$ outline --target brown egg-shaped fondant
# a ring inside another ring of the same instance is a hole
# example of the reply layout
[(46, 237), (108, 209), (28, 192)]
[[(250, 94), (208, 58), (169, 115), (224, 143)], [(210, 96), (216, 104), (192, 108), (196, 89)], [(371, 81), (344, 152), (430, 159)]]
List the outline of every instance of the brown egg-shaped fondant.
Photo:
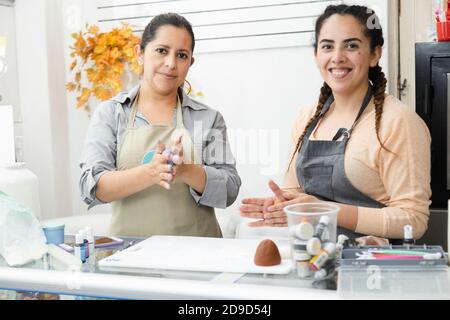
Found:
[(261, 266), (270, 266), (279, 265), (281, 262), (281, 256), (277, 246), (271, 239), (267, 239), (260, 242), (256, 250), (254, 261), (256, 265)]

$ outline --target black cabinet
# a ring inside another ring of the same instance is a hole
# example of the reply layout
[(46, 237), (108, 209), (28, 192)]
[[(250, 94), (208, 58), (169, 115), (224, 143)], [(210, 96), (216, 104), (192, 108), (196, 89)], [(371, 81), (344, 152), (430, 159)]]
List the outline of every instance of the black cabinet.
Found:
[(432, 208), (441, 209), (447, 209), (447, 202), (450, 196), (450, 109), (450, 42), (435, 43), (416, 43), (416, 111), (424, 120), (428, 125), (432, 138), (432, 162), (431, 175), (432, 199)]
[(416, 43), (416, 111), (428, 125), (432, 137), (431, 156), (431, 176), (432, 200), (428, 230), (420, 242), (430, 244), (438, 244), (447, 247), (447, 202), (450, 198), (450, 42), (434, 42), (430, 43)]

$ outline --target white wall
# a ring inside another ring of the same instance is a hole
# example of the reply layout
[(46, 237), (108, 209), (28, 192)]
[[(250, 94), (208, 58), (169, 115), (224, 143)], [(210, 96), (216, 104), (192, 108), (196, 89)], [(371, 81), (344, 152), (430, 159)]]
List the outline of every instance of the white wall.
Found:
[(16, 0), (15, 5), (17, 52), (20, 107), (23, 120), (23, 159), (31, 170), (38, 176), (40, 185), (41, 217), (52, 217), (70, 212), (70, 196), (67, 192), (68, 179), (65, 175), (65, 167), (68, 162), (65, 147), (69, 142), (64, 138), (67, 118), (65, 114), (64, 91), (60, 84), (64, 79), (59, 72), (64, 64), (64, 58), (58, 50), (58, 40), (62, 37), (57, 33), (59, 26), (55, 16), (49, 14), (51, 1), (37, 0), (30, 7), (30, 1), (24, 0)]
[[(236, 213), (239, 200), (247, 196), (257, 196), (270, 194), (266, 184), (270, 177), (280, 182), (287, 162), (291, 128), (300, 107), (308, 106), (317, 99), (322, 80), (315, 66), (312, 47), (296, 47), (261, 50), (198, 54), (188, 77), (196, 90), (203, 90), (205, 102), (223, 113), (228, 126), (231, 144), (238, 161), (238, 167), (243, 183), (238, 200), (227, 212)], [(69, 34), (84, 27), (84, 23), (95, 21), (93, 2), (86, 0), (66, 0), (58, 7), (54, 14), (49, 14), (44, 0), (36, 0), (32, 8), (26, 7), (25, 0), (18, 0), (16, 6), (18, 16), (18, 52), (20, 72), (20, 91), (25, 130), (28, 137), (24, 146), (26, 160), (38, 176), (41, 183), (42, 215), (47, 217), (86, 213), (86, 206), (79, 200), (78, 181), (79, 175), (78, 162), (89, 120), (86, 113), (75, 109), (75, 96), (70, 94), (60, 100), (65, 94), (61, 84), (69, 80), (69, 45), (73, 42)], [(53, 34), (45, 25), (45, 17), (52, 19), (51, 24), (60, 26)], [(58, 43), (64, 44), (64, 49), (59, 48), (53, 60), (53, 51), (47, 51)], [(96, 207), (95, 212), (109, 212), (108, 206)], [(388, 0), (374, 1), (385, 9)], [(60, 72), (65, 70), (66, 79), (62, 80)], [(25, 39), (26, 34), (34, 34), (30, 39)], [(31, 47), (34, 59), (29, 59)]]
[[(77, 17), (75, 25), (69, 12), (62, 11), (70, 1), (50, 0), (34, 0), (32, 7), (29, 0), (16, 0), (14, 7), (16, 19), (16, 34), (20, 106), (23, 122), (23, 159), (29, 168), (38, 176), (40, 187), (41, 217), (45, 219), (61, 216), (70, 216), (74, 212), (72, 204), (73, 199), (78, 200), (79, 196), (75, 193), (76, 181), (72, 171), (75, 162), (72, 158), (78, 157), (78, 153), (72, 153), (72, 146), (78, 142), (70, 136), (74, 122), (77, 129), (85, 130), (87, 123), (81, 122), (87, 117), (78, 110), (74, 110), (73, 103), (68, 103), (67, 95), (65, 90), (66, 76), (65, 68), (68, 60), (67, 50), (69, 35), (65, 33), (67, 25), (79, 29), (83, 26), (81, 17)], [(77, 5), (83, 5), (83, 1), (77, 1)]]
[[(75, 94), (66, 94), (66, 100), (67, 118), (69, 119), (67, 127), (67, 131), (69, 142), (68, 147), (69, 159), (67, 171), (70, 176), (70, 186), (67, 191), (72, 201), (71, 210), (72, 215), (83, 214), (87, 212), (87, 206), (80, 200), (80, 196), (78, 182), (80, 175), (80, 170), (78, 164), (81, 154), (85, 136), (89, 122), (88, 114), (82, 110), (76, 109), (76, 99)], [(89, 0), (65, 0), (61, 6), (60, 13), (64, 18), (64, 24), (62, 25), (65, 61), (65, 82), (72, 81), (74, 75), (68, 70), (72, 59), (70, 57), (70, 48), (73, 44), (74, 39), (71, 36), (72, 33), (78, 32), (85, 27), (86, 23), (92, 24), (96, 22), (95, 17), (95, 1)], [(110, 212), (109, 205), (95, 207), (89, 212), (93, 213)]]
[(432, 41), (436, 38), (435, 27), (434, 13), (436, 1), (430, 0), (401, 0), (402, 13), (400, 19), (400, 31), (402, 35), (400, 38), (400, 62), (401, 60), (400, 73), (401, 81), (406, 80), (407, 85), (401, 97), (402, 102), (403, 102), (415, 110), (416, 99), (415, 72), (415, 44), (418, 42), (425, 42)]
[(228, 212), (238, 213), (236, 208), (243, 197), (269, 195), (270, 191), (266, 185), (270, 177), (281, 183), (284, 169), (288, 159), (291, 129), (300, 107), (311, 105), (318, 96), (321, 80), (314, 63), (312, 47), (292, 48), (209, 54), (198, 55), (196, 63), (192, 68), (189, 77), (194, 87), (201, 89), (205, 96), (205, 102), (222, 112), (228, 125), (232, 149), (238, 163), (238, 168), (243, 184), (237, 201)]
[(20, 108), (18, 86), (16, 44), (16, 35), (14, 8), (10, 1), (0, 1), (0, 43), (2, 38), (6, 43), (6, 48), (0, 44), (0, 105), (9, 105), (13, 106), (14, 116), (14, 131), (16, 146), (15, 151), (17, 160), (22, 162), (22, 118), (20, 112)]

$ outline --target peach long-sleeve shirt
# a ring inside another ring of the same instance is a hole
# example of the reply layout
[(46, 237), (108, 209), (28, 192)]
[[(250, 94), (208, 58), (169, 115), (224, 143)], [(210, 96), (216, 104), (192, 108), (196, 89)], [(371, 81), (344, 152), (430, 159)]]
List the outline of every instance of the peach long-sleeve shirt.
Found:
[[(358, 207), (358, 223), (355, 231), (359, 233), (397, 239), (403, 238), (403, 226), (409, 224), (413, 226), (415, 239), (420, 238), (425, 232), (427, 228), (431, 193), (430, 182), (431, 157), (430, 152), (431, 137), (427, 126), (416, 113), (393, 96), (386, 96), (379, 133), (380, 139), (390, 152), (383, 149), (377, 140), (375, 129), (375, 108), (372, 100), (364, 112), (353, 132), (347, 146), (345, 156), (345, 174), (354, 187), (373, 199), (384, 204), (384, 208), (376, 208)], [(316, 106), (301, 109), (300, 113), (295, 123), (292, 135), (292, 146), (289, 156), (290, 160), (297, 141), (308, 121), (314, 114)], [(295, 166), (298, 153), (296, 153), (291, 165), (286, 173), (283, 188), (288, 189), (296, 188), (300, 192), (304, 192), (298, 180)]]

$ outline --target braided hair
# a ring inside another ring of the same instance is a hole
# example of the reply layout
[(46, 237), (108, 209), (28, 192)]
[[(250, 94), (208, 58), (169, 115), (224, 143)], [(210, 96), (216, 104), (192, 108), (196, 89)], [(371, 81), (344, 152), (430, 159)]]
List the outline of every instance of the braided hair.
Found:
[[(335, 14), (344, 15), (350, 15), (357, 19), (363, 27), (364, 31), (364, 35), (370, 39), (370, 47), (372, 54), (379, 47), (384, 46), (384, 40), (381, 26), (378, 18), (372, 10), (364, 6), (352, 5), (331, 5), (326, 8), (324, 13), (318, 17), (315, 27), (315, 39), (314, 48), (316, 55), (318, 48), (318, 40), (321, 29), (326, 20)], [(372, 84), (375, 108), (375, 128), (377, 139), (383, 149), (389, 151), (383, 144), (379, 137), (380, 126), (384, 103), (387, 80), (382, 70), (378, 63), (377, 66), (369, 68), (369, 79)], [(288, 168), (289, 169), (295, 156), (298, 151), (307, 131), (312, 124), (320, 115), (324, 105), (328, 98), (332, 95), (332, 90), (325, 81), (320, 91), (319, 101), (314, 114), (308, 122), (298, 140), (293, 154), (290, 160)]]

